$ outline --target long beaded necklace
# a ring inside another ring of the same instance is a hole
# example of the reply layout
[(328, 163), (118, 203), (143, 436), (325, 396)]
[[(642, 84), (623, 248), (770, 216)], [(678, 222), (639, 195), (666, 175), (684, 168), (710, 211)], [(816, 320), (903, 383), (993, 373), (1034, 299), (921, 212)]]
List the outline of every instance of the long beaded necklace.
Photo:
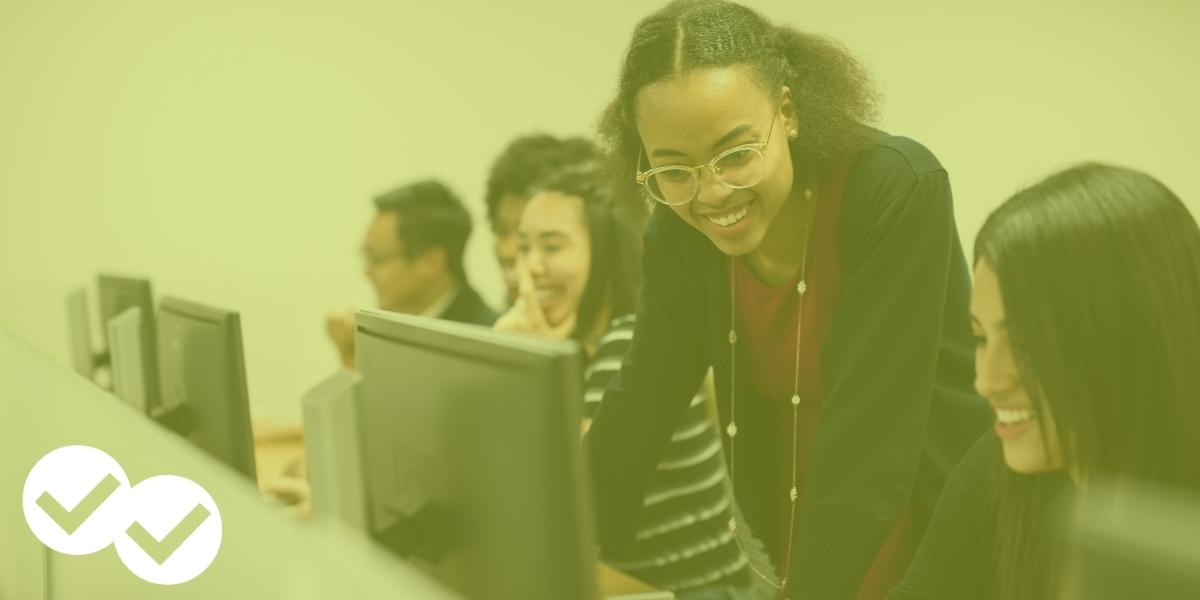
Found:
[[(814, 205), (813, 214), (807, 225), (800, 272), (800, 280), (795, 289), (800, 297), (797, 322), (793, 393), (790, 400), (793, 426), (791, 484), (788, 494), (790, 509), (787, 549), (781, 577), (778, 582), (748, 560), (749, 568), (767, 584), (779, 591), (784, 591), (787, 585), (793, 546), (798, 495), (797, 478), (797, 463), (798, 411), (802, 401), (799, 391), (800, 354), (803, 326), (803, 298), (807, 290), (806, 278), (807, 258), (813, 224), (816, 219), (816, 210)], [(736, 420), (736, 347), (737, 338), (736, 325), (735, 275), (736, 261), (729, 256), (730, 300), (731, 313), (728, 339), (730, 346), (730, 421), (726, 428), (730, 449), (729, 471), (731, 486), (736, 480), (736, 442), (738, 431)], [(737, 520), (731, 516), (729, 528), (740, 551), (748, 555), (737, 535)], [(811, 189), (805, 189), (804, 194), (806, 201), (813, 202), (814, 195)]]

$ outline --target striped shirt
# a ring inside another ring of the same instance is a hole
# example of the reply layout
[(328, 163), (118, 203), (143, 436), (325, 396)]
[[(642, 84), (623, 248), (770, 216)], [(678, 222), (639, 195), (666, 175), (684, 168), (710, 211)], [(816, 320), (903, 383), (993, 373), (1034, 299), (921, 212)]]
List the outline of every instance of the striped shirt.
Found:
[[(619, 556), (605, 556), (606, 563), (659, 589), (676, 591), (709, 585), (744, 582), (747, 576), (747, 564), (728, 527), (732, 512), (731, 495), (718, 432), (711, 420), (703, 396), (697, 394), (678, 423), (645, 495), (636, 542), (630, 551)], [(624, 315), (611, 322), (585, 372), (584, 417), (593, 418), (599, 409), (607, 384), (617, 373), (632, 340), (635, 321), (634, 315)]]

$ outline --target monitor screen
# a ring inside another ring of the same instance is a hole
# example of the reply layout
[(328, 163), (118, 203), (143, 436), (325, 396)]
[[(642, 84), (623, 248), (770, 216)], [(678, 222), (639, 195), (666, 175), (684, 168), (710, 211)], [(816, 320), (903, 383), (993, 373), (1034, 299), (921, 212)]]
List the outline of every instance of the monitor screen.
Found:
[(87, 293), (85, 289), (79, 287), (68, 294), (66, 302), (67, 306), (68, 330), (72, 369), (81, 376), (90, 379), (94, 376), (96, 367), (95, 352), (92, 347), (91, 328), (88, 310)]
[(360, 374), (346, 370), (339, 370), (306, 393), (302, 399), (304, 431), (304, 446), (313, 515), (320, 517), (331, 517), (357, 530), (365, 530), (364, 502), (357, 416), (357, 397)]
[(162, 384), (162, 400), (160, 408), (152, 414), (157, 420), (188, 438), (196, 445), (226, 464), (254, 479), (255, 466), (240, 323), (237, 313), (167, 297), (162, 300), (159, 313), (160, 352), (159, 356)]
[(129, 406), (142, 413), (147, 413), (149, 409), (147, 405), (144, 373), (150, 357), (143, 345), (142, 332), (145, 326), (140, 307), (132, 307), (108, 321), (112, 390), (113, 394)]
[(160, 383), (158, 369), (155, 359), (158, 355), (156, 325), (154, 317), (155, 310), (150, 282), (145, 279), (102, 274), (98, 278), (98, 285), (100, 326), (105, 342), (105, 351), (109, 346), (109, 321), (132, 307), (140, 308), (142, 317), (141, 344), (150, 359), (146, 361), (143, 371), (143, 386), (148, 407), (157, 407), (160, 391)]
[(443, 581), (469, 598), (540, 600), (595, 597), (591, 528), (580, 449), (581, 358), (575, 342), (553, 342), (474, 326), (378, 311), (359, 311), (355, 346), (362, 378), (357, 392), (368, 532), (380, 542), (413, 561), (426, 565)]

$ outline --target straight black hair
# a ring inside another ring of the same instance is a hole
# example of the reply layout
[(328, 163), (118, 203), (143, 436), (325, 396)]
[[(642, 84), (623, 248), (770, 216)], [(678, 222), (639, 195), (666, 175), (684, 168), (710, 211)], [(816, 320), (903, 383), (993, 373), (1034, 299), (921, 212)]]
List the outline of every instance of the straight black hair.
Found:
[[(1014, 195), (988, 217), (975, 242), (975, 264), (986, 261), (999, 283), (1014, 358), (1038, 415), (1052, 414), (1066, 465), (1084, 478), (1099, 476), (1200, 489), (1200, 300), (1200, 228), (1178, 196), (1150, 175), (1124, 168), (1091, 163), (1064, 170)], [(1002, 599), (1039, 598), (1055, 590), (1058, 564), (1054, 548), (1062, 524), (1054, 514), (1047, 478), (1017, 474), (1000, 466), (997, 566)]]
[(623, 206), (614, 202), (611, 189), (602, 178), (594, 161), (563, 169), (534, 187), (534, 192), (551, 192), (582, 199), (584, 221), (591, 240), (591, 260), (588, 279), (578, 307), (576, 329), (572, 336), (586, 346), (590, 337), (602, 333), (608, 324), (607, 319), (635, 312), (640, 286), (641, 233), (647, 213), (641, 205)]

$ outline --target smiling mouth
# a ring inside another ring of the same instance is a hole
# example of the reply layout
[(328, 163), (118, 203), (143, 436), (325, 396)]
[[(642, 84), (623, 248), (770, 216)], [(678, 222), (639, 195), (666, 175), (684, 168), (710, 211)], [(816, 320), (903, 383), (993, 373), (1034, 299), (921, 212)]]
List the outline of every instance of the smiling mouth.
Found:
[(995, 411), (998, 422), (1005, 425), (1016, 425), (1030, 421), (1035, 420), (1035, 415), (1032, 410), (1024, 409), (1001, 409), (997, 408)]
[(748, 202), (735, 209), (721, 213), (707, 214), (702, 216), (711, 223), (719, 227), (729, 227), (739, 222), (748, 215), (748, 212), (752, 202)]

